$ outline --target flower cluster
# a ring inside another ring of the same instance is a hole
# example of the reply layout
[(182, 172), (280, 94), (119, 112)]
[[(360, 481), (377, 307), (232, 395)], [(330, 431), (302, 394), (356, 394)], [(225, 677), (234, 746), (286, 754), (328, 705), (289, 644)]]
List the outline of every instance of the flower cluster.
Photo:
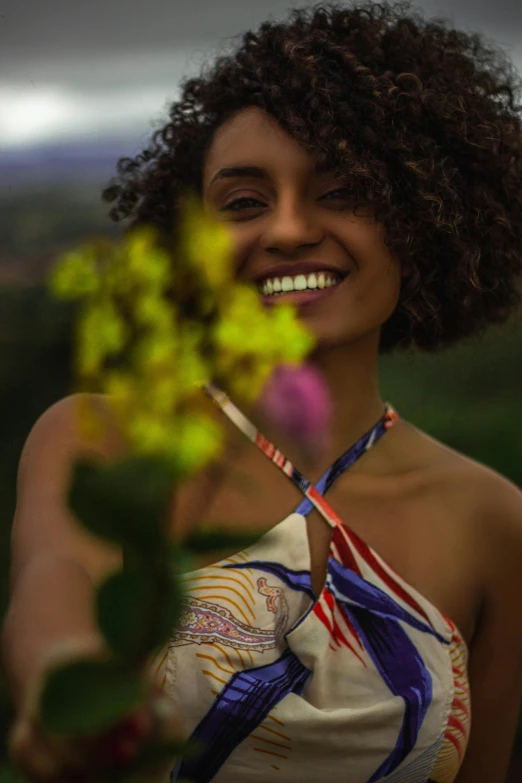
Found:
[[(206, 213), (195, 196), (190, 195), (184, 200), (182, 227), (177, 247), (166, 250), (151, 227), (134, 228), (121, 243), (97, 239), (62, 255), (53, 269), (50, 288), (57, 298), (80, 300), (76, 337), (75, 374), (78, 390), (105, 394), (133, 451), (137, 454), (165, 456), (181, 478), (201, 468), (219, 451), (223, 432), (202, 404), (202, 388), (209, 380), (222, 385), (241, 403), (255, 402), (276, 367), (282, 364), (299, 365), (313, 346), (313, 337), (295, 317), (292, 306), (280, 304), (265, 310), (256, 289), (234, 280), (232, 241), (224, 226)], [(94, 434), (95, 421), (83, 412), (83, 421)]]

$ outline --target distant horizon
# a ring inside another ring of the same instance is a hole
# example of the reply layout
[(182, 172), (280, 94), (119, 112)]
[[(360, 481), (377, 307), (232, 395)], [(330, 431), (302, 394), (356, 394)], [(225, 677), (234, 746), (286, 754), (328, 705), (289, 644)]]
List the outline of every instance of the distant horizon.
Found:
[(116, 167), (119, 159), (127, 156), (132, 157), (143, 149), (143, 143), (138, 134), (131, 136), (118, 136), (112, 135), (106, 138), (84, 139), (47, 140), (29, 147), (0, 149), (0, 165), (1, 195), (6, 195), (6, 189), (12, 194), (12, 187), (37, 187), (47, 184), (54, 186), (62, 184), (80, 185), (87, 184), (105, 186), (113, 176), (117, 175)]

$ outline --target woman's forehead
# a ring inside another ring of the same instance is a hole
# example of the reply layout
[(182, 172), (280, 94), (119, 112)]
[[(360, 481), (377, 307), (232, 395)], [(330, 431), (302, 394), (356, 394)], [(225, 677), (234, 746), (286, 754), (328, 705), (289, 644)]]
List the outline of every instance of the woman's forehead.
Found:
[[(226, 121), (216, 132), (205, 161), (205, 179), (208, 185), (218, 177), (222, 169), (231, 170), (243, 167), (256, 168), (261, 177), (263, 173), (270, 175), (271, 170), (294, 169), (301, 173), (305, 172), (318, 176), (332, 170), (331, 166), (319, 161), (319, 152), (310, 153), (295, 139), (280, 126), (277, 120), (260, 109), (252, 109), (248, 108)], [(251, 176), (256, 176), (256, 171), (250, 171)]]

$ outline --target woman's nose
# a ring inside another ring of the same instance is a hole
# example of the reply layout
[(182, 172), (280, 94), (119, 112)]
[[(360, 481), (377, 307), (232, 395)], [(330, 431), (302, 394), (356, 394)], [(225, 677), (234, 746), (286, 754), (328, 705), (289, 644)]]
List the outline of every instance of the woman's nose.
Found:
[(263, 248), (267, 250), (278, 250), (285, 253), (291, 253), (303, 246), (319, 244), (323, 237), (323, 231), (316, 221), (314, 221), (305, 207), (293, 204), (280, 207), (274, 210), (267, 223), (261, 240)]

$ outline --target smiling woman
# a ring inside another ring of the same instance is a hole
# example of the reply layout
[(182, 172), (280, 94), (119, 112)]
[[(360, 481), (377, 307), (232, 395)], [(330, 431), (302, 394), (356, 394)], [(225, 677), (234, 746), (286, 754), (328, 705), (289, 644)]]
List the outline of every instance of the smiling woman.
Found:
[[(197, 189), (206, 210), (225, 225), (233, 241), (236, 278), (256, 285), (265, 307), (290, 300), (317, 340), (310, 361), (324, 375), (334, 411), (330, 439), (306, 477), (300, 470), (306, 455), (291, 443), (282, 455), (283, 432), (277, 424), (265, 425), (258, 407), (240, 412), (224, 389), (210, 388), (227, 428), (227, 447), (219, 465), (220, 484), (201, 474), (181, 491), (171, 529), (199, 524), (198, 510), (206, 499), (205, 523), (260, 530), (256, 544), (184, 575), (185, 613), (154, 665), (160, 683), (197, 746), (173, 768), (172, 781), (324, 783), (504, 783), (522, 692), (522, 495), (517, 488), (501, 476), (419, 431), (380, 398), (378, 355), (408, 346), (433, 352), (506, 319), (518, 303), (522, 239), (522, 127), (519, 107), (520, 81), (499, 51), (443, 22), (426, 19), (407, 4), (368, 3), (347, 8), (330, 4), (294, 11), (287, 22), (267, 22), (198, 78), (187, 80), (165, 123), (142, 154), (119, 161), (119, 177), (103, 191), (114, 221), (153, 225), (169, 247), (177, 228), (185, 189)], [(241, 470), (264, 488), (257, 496), (244, 495), (231, 478)], [(29, 542), (39, 514), (26, 512), (21, 523)], [(38, 510), (38, 494), (28, 478), (26, 492)]]
[[(225, 215), (234, 238), (241, 278), (258, 282), (275, 277), (275, 286), (280, 281), (279, 299), (290, 301), (298, 306), (300, 316), (308, 321), (320, 343), (337, 342), (364, 335), (378, 345), (380, 328), (396, 308), (400, 289), (401, 267), (385, 244), (385, 231), (365, 204), (358, 204), (348, 184), (348, 175), (340, 176), (326, 163), (320, 164), (317, 154), (310, 154), (263, 109), (252, 107), (237, 113), (217, 130), (203, 168), (203, 199), (211, 210)], [(318, 274), (315, 293), (304, 294), (290, 293), (293, 278), (304, 272)], [(221, 167), (227, 161), (250, 161), (243, 170), (237, 165)], [(272, 256), (277, 256), (276, 263), (266, 261)]]
[[(372, 209), (356, 200), (347, 175), (339, 176), (330, 164), (320, 164), (317, 154), (309, 153), (263, 109), (251, 107), (238, 112), (220, 126), (215, 134), (203, 168), (203, 200), (211, 211), (226, 221), (234, 239), (239, 278), (259, 284), (273, 279), (272, 294), (265, 292), (264, 301), (268, 307), (277, 299), (292, 302), (299, 308), (299, 314), (312, 328), (321, 345), (344, 343), (363, 338), (378, 346), (381, 325), (391, 316), (396, 307), (400, 292), (401, 266), (386, 245), (384, 228), (375, 220)], [(302, 288), (308, 285), (303, 273), (314, 274), (315, 292), (299, 293), (295, 291), (293, 280)]]

